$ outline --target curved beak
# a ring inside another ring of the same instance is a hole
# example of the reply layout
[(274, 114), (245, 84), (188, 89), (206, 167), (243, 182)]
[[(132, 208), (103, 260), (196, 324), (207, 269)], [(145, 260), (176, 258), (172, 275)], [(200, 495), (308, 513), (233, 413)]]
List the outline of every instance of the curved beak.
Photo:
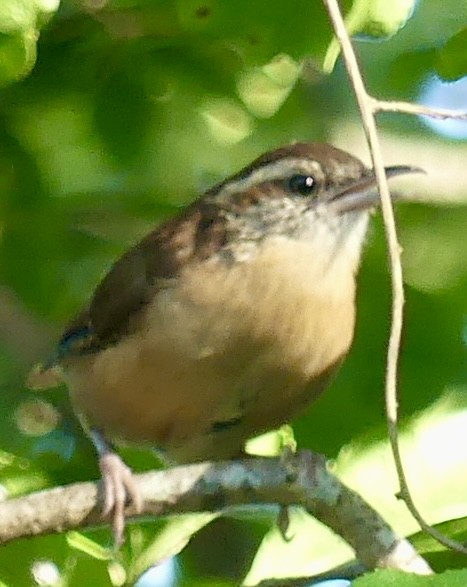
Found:
[[(377, 188), (376, 178), (372, 170), (368, 174), (358, 179), (351, 185), (346, 187), (340, 192), (334, 196), (329, 204), (333, 211), (338, 214), (368, 209), (378, 205), (380, 201), (379, 194)], [(414, 166), (399, 165), (395, 166), (390, 166), (385, 168), (386, 175), (388, 179), (404, 174), (415, 173), (426, 173), (423, 169)], [(393, 200), (398, 199), (399, 195), (392, 195)]]

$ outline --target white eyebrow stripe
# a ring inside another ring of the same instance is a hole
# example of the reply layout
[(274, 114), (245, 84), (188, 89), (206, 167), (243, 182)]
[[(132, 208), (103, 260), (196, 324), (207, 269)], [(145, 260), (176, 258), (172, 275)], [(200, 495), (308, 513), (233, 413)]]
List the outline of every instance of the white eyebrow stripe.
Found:
[(230, 181), (223, 186), (217, 195), (219, 198), (244, 191), (254, 186), (262, 183), (266, 181), (272, 181), (278, 179), (285, 179), (290, 177), (295, 173), (323, 177), (323, 172), (321, 166), (317, 161), (306, 159), (289, 157), (291, 158), (282, 159), (266, 164), (254, 170), (247, 176), (239, 179)]

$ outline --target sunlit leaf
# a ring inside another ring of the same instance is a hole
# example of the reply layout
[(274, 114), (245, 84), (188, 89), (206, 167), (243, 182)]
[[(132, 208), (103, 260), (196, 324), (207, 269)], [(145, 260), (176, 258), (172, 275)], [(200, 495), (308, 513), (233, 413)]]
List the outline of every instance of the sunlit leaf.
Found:
[(196, 533), (212, 521), (220, 516), (218, 513), (207, 513), (181, 515), (176, 518), (168, 520), (164, 528), (158, 532), (156, 536), (146, 548), (136, 557), (131, 567), (129, 574), (129, 579), (134, 581), (150, 567), (166, 560), (176, 555), (185, 547), (192, 537)]
[(249, 110), (256, 116), (262, 118), (268, 118), (274, 115), (286, 99), (292, 90), (300, 72), (300, 66), (296, 63), (288, 55), (280, 55), (275, 57), (272, 61), (260, 68), (249, 68), (240, 74), (237, 84), (237, 90), (241, 99)]
[(28, 30), (33, 28), (35, 24), (36, 10), (35, 4), (29, 0), (2, 0), (0, 7), (0, 33), (9, 34), (20, 31)]
[[(383, 0), (354, 0), (351, 8), (345, 17), (345, 22), (348, 33), (352, 36), (359, 35), (377, 39), (390, 37), (397, 33), (406, 23), (408, 19), (412, 16), (415, 5), (415, 0), (394, 0), (390, 2)], [(323, 67), (325, 72), (330, 73), (334, 67), (335, 62), (340, 52), (338, 41), (335, 37), (330, 44), (324, 60)]]
[(221, 144), (234, 144), (241, 141), (251, 134), (253, 130), (253, 124), (251, 119), (248, 114), (244, 111), (240, 105), (230, 100), (220, 99), (212, 99), (207, 101), (200, 111), (202, 117), (205, 121), (212, 136)]
[(36, 58), (36, 48), (35, 31), (32, 29), (24, 32), (20, 32), (13, 34), (0, 33), (0, 86), (5, 85), (21, 78), (29, 73), (34, 65)]
[(464, 587), (467, 580), (467, 570), (457, 571), (447, 571), (436, 576), (423, 577), (399, 571), (389, 570), (380, 570), (358, 579), (353, 582), (353, 587)]
[(114, 556), (111, 549), (104, 548), (99, 544), (88, 537), (76, 531), (71, 531), (66, 534), (66, 540), (69, 546), (74, 549), (84, 553), (97, 560), (111, 560)]
[(453, 81), (467, 75), (467, 28), (465, 28), (449, 39), (445, 46), (438, 51), (436, 56), (435, 65), (438, 73), (446, 80)]

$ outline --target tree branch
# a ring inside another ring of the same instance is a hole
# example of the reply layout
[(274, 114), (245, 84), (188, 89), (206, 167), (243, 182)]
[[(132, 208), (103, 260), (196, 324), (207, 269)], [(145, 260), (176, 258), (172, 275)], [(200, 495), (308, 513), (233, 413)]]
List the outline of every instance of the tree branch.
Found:
[(415, 115), (420, 115), (442, 120), (451, 119), (467, 120), (467, 112), (463, 111), (457, 111), (446, 109), (429, 107), (421, 105), (398, 101), (383, 101), (370, 96), (368, 96), (373, 112), (393, 112)]
[[(431, 570), (423, 558), (419, 556), (408, 541), (397, 536), (388, 524), (357, 494), (344, 485), (328, 471), (324, 457), (304, 451), (284, 459), (260, 458), (229, 462), (196, 464), (137, 475), (136, 479), (144, 501), (142, 516), (152, 515), (161, 516), (191, 512), (224, 510), (229, 507), (256, 504), (300, 505), (346, 540), (354, 549), (359, 560), (368, 568), (394, 568), (420, 574), (430, 574)], [(0, 544), (20, 538), (95, 526), (103, 523), (100, 514), (101, 496), (99, 483), (87, 482), (42, 491), (0, 503)]]
[[(376, 127), (375, 112), (379, 110), (389, 110), (389, 102), (380, 102), (367, 93), (358, 64), (337, 0), (323, 0), (328, 12), (337, 38), (341, 46), (344, 62), (359, 106), (363, 128), (366, 136), (379, 189), (391, 269), (392, 299), (392, 314), (391, 329), (388, 347), (385, 392), (388, 433), (400, 487), (398, 497), (405, 502), (410, 512), (424, 530), (445, 546), (467, 554), (467, 550), (462, 544), (447, 537), (428, 524), (421, 515), (414, 503), (406, 479), (399, 447), (397, 424), (398, 414), (397, 385), (397, 373), (403, 318), (404, 293), (402, 268), (400, 259), (401, 251), (397, 236), (395, 221), (387, 179), (385, 173), (382, 154)], [(412, 113), (421, 113), (419, 108), (414, 107)], [(407, 111), (406, 105), (402, 104), (401, 110)], [(396, 111), (394, 104), (391, 111)], [(423, 114), (429, 114), (426, 109)], [(458, 115), (454, 112), (452, 118)], [(446, 117), (445, 110), (442, 115)]]

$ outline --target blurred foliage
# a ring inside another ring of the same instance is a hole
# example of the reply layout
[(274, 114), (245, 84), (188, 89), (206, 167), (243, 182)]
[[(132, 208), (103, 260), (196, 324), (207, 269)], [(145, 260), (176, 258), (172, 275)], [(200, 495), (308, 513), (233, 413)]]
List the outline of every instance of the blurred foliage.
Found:
[(432, 577), (419, 577), (395, 571), (377, 571), (372, 574), (354, 581), (355, 587), (372, 587), (378, 585), (381, 587), (463, 587), (467, 580), (467, 570), (461, 571), (448, 571), (440, 575)]
[(454, 35), (447, 42), (438, 52), (436, 66), (440, 75), (446, 79), (452, 81), (464, 77), (467, 70), (467, 55), (465, 50), (467, 46), (467, 28), (465, 28), (458, 33)]
[[(114, 258), (152, 227), (209, 186), (273, 146), (300, 139), (346, 143), (348, 122), (357, 120), (354, 103), (323, 6), (318, 0), (61, 0), (4, 0), (0, 1), (0, 405), (4, 417), (0, 426), (0, 481), (10, 495), (99, 476), (92, 448), (74, 419), (64, 388), (37, 396), (23, 387), (28, 368), (50, 348), (64, 321), (79, 308)], [(457, 203), (441, 203), (426, 180), (428, 204), (401, 205), (398, 212), (406, 280), (406, 318), (400, 370), (400, 384), (404, 455), (415, 496), (430, 522), (445, 522), (446, 533), (456, 536), (466, 519), (467, 368), (465, 360), (467, 267), (465, 261), (467, 184), (463, 193), (456, 176), (446, 175), (441, 183), (465, 194)], [(389, 321), (390, 291), (381, 221), (376, 218), (360, 278), (359, 318), (354, 349), (330, 391), (293, 425), (299, 447), (308, 446), (335, 459), (335, 471), (360, 492), (401, 532), (416, 532), (416, 526), (394, 497), (397, 487), (385, 436), (382, 395)], [(355, 36), (364, 74), (371, 92), (384, 98), (415, 100), (424, 84), (438, 74), (450, 80), (467, 75), (467, 4), (451, 0), (354, 0), (346, 0), (347, 22)], [(267, 576), (314, 575), (353, 556), (343, 542), (298, 510), (292, 515), (292, 541), (285, 545), (274, 528), (276, 513), (267, 509), (218, 519), (196, 534), (177, 560), (176, 569), (163, 585), (236, 585), (248, 574), (249, 585)], [(144, 569), (178, 551), (212, 516), (132, 525), (126, 547), (114, 558), (108, 530), (16, 541), (0, 550), (0, 582), (13, 587), (50, 584), (65, 586), (131, 584)], [(434, 182), (444, 168), (463, 170), (467, 151), (465, 143), (436, 136), (416, 119), (393, 116), (380, 121), (385, 136), (398, 137), (409, 145), (410, 159), (390, 153), (396, 163), (420, 164), (421, 147), (432, 149), (438, 165), (426, 170)], [(361, 585), (465, 585), (465, 572), (440, 575), (439, 579), (393, 577), (392, 573), (365, 576)], [(438, 572), (465, 565), (464, 558), (427, 544), (423, 550)], [(121, 452), (137, 471), (158, 465), (153, 454), (127, 447)], [(56, 564), (56, 576), (45, 562)]]

